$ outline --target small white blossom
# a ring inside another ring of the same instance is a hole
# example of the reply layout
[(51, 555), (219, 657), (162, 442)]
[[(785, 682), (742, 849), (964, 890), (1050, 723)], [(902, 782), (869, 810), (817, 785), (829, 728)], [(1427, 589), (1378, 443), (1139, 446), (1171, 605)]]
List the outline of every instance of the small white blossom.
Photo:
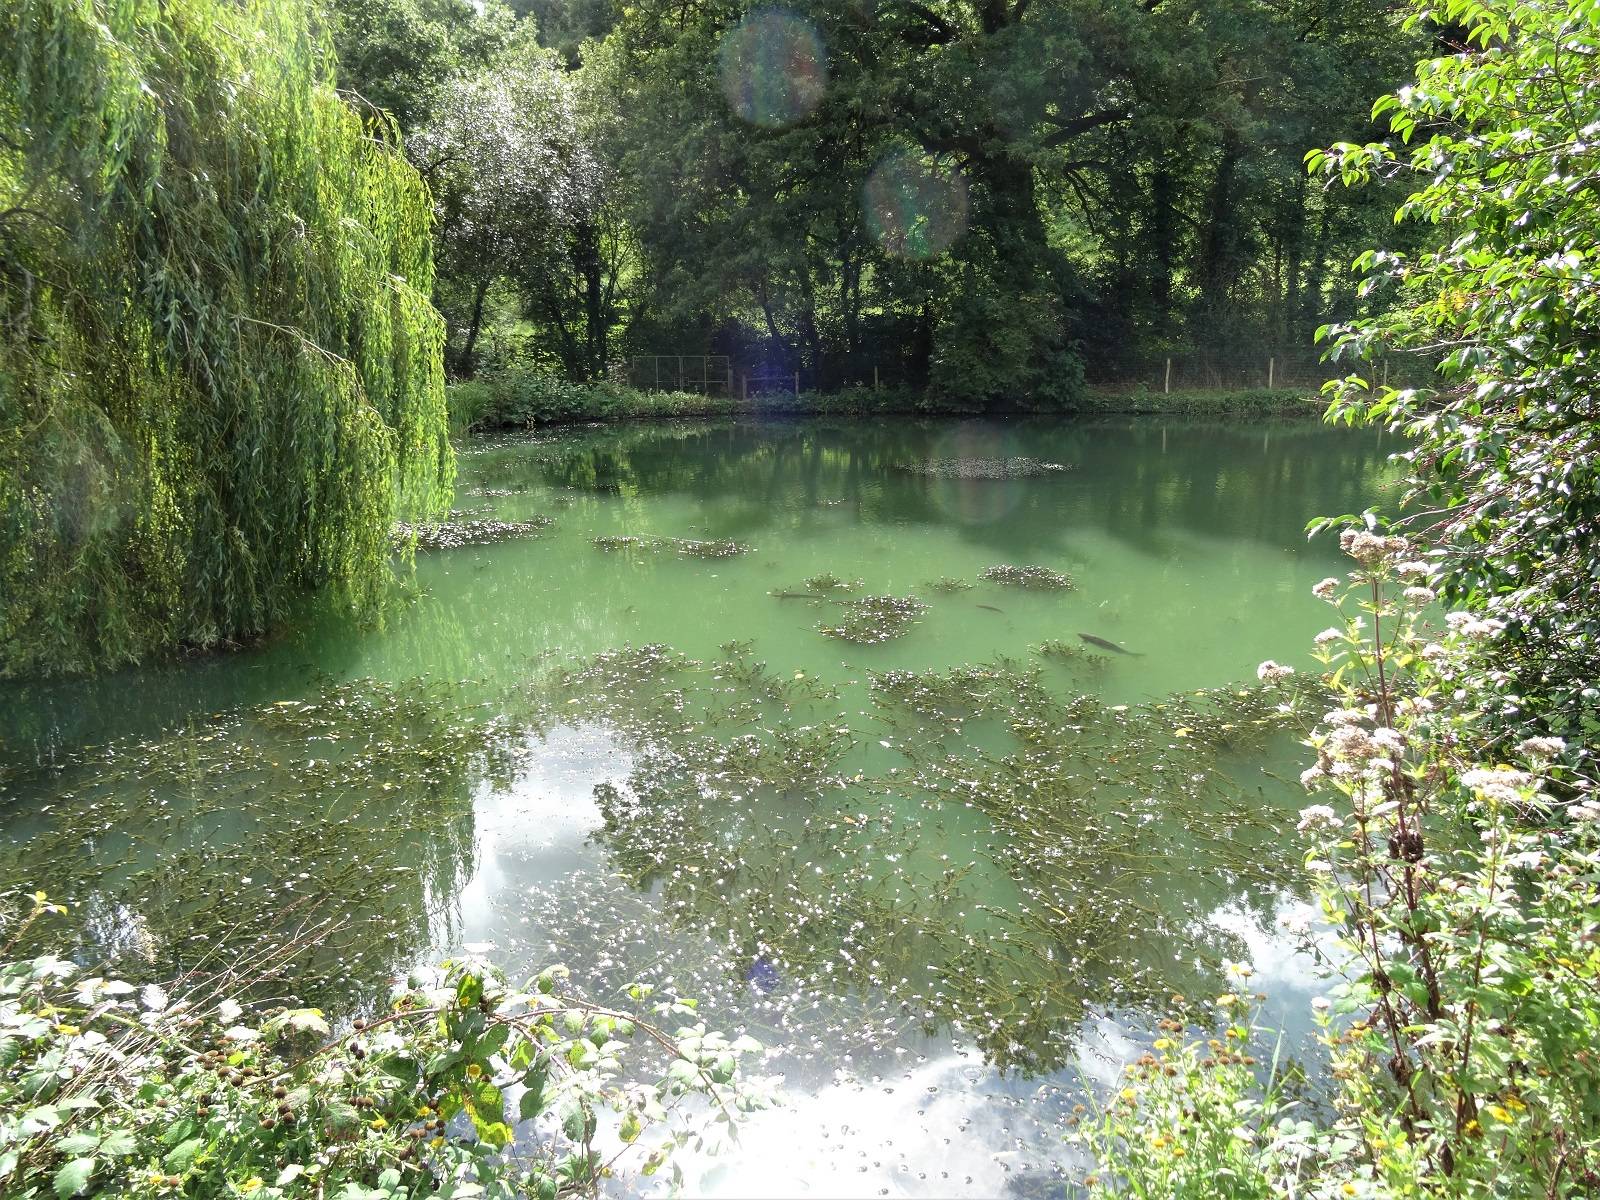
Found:
[(1508, 768), (1473, 768), (1462, 773), (1460, 777), (1462, 785), (1475, 790), (1493, 786), (1503, 786), (1521, 789), (1531, 786), (1533, 779), (1528, 773)]
[(1433, 602), (1436, 598), (1436, 594), (1432, 589), (1421, 586), (1411, 586), (1404, 589), (1403, 598), (1418, 604), (1427, 604)]
[(1312, 589), (1312, 593), (1317, 599), (1330, 600), (1335, 596), (1340, 581), (1335, 577), (1327, 577), (1315, 584)]
[(1330, 806), (1317, 804), (1309, 806), (1301, 810), (1297, 830), (1303, 834), (1308, 834), (1335, 831), (1342, 827), (1343, 823)]
[(1359, 724), (1367, 718), (1367, 714), (1361, 709), (1349, 708), (1338, 708), (1325, 713), (1323, 717), (1323, 722), (1331, 726), (1339, 726)]
[(1342, 550), (1364, 565), (1374, 566), (1405, 552), (1410, 548), (1404, 538), (1383, 536), (1367, 530), (1346, 530), (1341, 536), (1340, 542)]
[(1431, 699), (1421, 696), (1401, 698), (1396, 705), (1397, 710), (1403, 713), (1425, 713), (1433, 711), (1435, 706)]
[(1482, 799), (1504, 804), (1517, 804), (1521, 802), (1525, 791), (1533, 786), (1534, 780), (1527, 773), (1510, 769), (1490, 769), (1478, 768), (1463, 772), (1460, 778), (1461, 783)]
[(1592, 800), (1586, 800), (1570, 805), (1566, 810), (1571, 819), (1588, 822), (1600, 821), (1600, 804)]
[(1536, 737), (1525, 738), (1518, 746), (1518, 750), (1528, 758), (1542, 761), (1556, 758), (1566, 750), (1566, 742), (1560, 737)]
[(1300, 780), (1303, 787), (1309, 790), (1326, 777), (1326, 773), (1321, 766), (1312, 766), (1301, 773)]
[(1319, 995), (1311, 999), (1310, 1004), (1313, 1010), (1320, 1013), (1328, 1011), (1331, 1007), (1331, 1002), (1327, 997)]
[(1277, 663), (1271, 659), (1261, 663), (1257, 669), (1258, 680), (1270, 684), (1274, 684), (1295, 675), (1294, 668)]
[(1436, 663), (1448, 657), (1448, 649), (1438, 642), (1430, 642), (1424, 646), (1420, 652), (1421, 656), (1427, 661)]
[(1403, 577), (1426, 577), (1430, 572), (1430, 566), (1427, 562), (1418, 560), (1399, 562), (1395, 567), (1396, 573)]
[(1346, 636), (1345, 630), (1335, 627), (1330, 627), (1318, 633), (1314, 639), (1314, 643), (1320, 647), (1342, 639)]
[(1463, 637), (1474, 638), (1494, 636), (1505, 628), (1505, 622), (1494, 618), (1483, 618), (1469, 612), (1458, 611), (1447, 614), (1446, 619), (1447, 625), (1454, 631)]
[(1374, 730), (1371, 735), (1373, 742), (1379, 749), (1387, 751), (1393, 756), (1403, 752), (1405, 748), (1405, 736), (1393, 728), (1381, 727)]

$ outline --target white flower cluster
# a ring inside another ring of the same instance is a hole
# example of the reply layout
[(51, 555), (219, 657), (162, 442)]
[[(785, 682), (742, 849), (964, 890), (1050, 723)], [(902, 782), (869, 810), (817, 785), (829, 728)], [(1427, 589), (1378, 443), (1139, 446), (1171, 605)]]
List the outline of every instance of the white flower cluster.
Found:
[(1303, 834), (1315, 834), (1335, 831), (1341, 828), (1343, 823), (1330, 806), (1318, 804), (1309, 806), (1301, 810), (1297, 830)]
[(1261, 663), (1257, 669), (1257, 677), (1261, 682), (1269, 684), (1276, 684), (1296, 674), (1294, 668), (1280, 664), (1272, 660), (1268, 660)]
[(1530, 760), (1547, 761), (1557, 758), (1566, 750), (1566, 741), (1559, 737), (1534, 736), (1525, 739), (1518, 744), (1518, 751)]
[(1461, 773), (1460, 783), (1482, 798), (1506, 804), (1520, 803), (1526, 792), (1534, 786), (1535, 780), (1528, 773), (1507, 768), (1476, 768)]
[[(1384, 773), (1402, 758), (1405, 747), (1405, 736), (1395, 729), (1380, 727), (1370, 731), (1351, 721), (1345, 720), (1333, 725), (1320, 744), (1322, 767), (1329, 775), (1340, 777)], [(1358, 710), (1336, 710), (1328, 716), (1364, 718)]]
[(1428, 562), (1417, 560), (1399, 562), (1395, 568), (1397, 574), (1402, 577), (1423, 578), (1429, 575), (1430, 567)]
[(1323, 715), (1323, 723), (1333, 727), (1359, 724), (1368, 718), (1369, 714), (1366, 710), (1351, 708), (1341, 708), (1328, 711)]
[(1436, 598), (1436, 593), (1430, 588), (1422, 586), (1410, 586), (1405, 588), (1402, 594), (1405, 599), (1413, 603), (1423, 605), (1433, 602)]
[(1330, 601), (1334, 599), (1340, 581), (1335, 577), (1327, 577), (1315, 584), (1312, 589), (1312, 594), (1319, 599)]
[(1346, 631), (1337, 627), (1330, 627), (1316, 634), (1314, 641), (1315, 645), (1322, 647), (1346, 637)]
[(1462, 611), (1447, 613), (1446, 622), (1450, 629), (1462, 636), (1470, 638), (1491, 637), (1505, 629), (1505, 622), (1497, 619), (1480, 617), (1473, 613)]
[(1404, 538), (1382, 535), (1366, 530), (1347, 529), (1341, 534), (1340, 543), (1341, 549), (1362, 564), (1371, 567), (1390, 561), (1409, 551), (1409, 544)]

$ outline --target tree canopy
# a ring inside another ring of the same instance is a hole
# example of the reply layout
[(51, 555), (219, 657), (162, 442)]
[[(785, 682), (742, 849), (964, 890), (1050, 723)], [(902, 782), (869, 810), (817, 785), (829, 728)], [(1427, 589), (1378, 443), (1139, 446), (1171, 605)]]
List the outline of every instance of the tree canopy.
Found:
[(374, 609), (389, 575), (391, 518), (401, 509), (432, 510), (444, 503), (453, 472), (443, 395), (441, 322), (428, 301), (433, 279), (428, 194), (383, 121), (367, 122), (334, 94), (331, 51), (298, 0), (177, 0), (152, 6), (18, 0), (0, 15), (0, 451), (0, 671), (13, 672), (126, 663), (157, 647), (241, 641), (273, 627), (308, 587), (329, 585), (357, 608)]

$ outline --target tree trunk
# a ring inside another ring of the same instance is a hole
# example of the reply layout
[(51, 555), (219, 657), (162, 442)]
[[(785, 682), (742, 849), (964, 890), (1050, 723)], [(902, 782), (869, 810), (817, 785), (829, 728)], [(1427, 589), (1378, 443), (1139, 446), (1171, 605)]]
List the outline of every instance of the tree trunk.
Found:
[(475, 371), (475, 348), (481, 330), (483, 309), (490, 280), (486, 277), (478, 282), (475, 290), (473, 307), (460, 361), (461, 375), (465, 378), (471, 378)]

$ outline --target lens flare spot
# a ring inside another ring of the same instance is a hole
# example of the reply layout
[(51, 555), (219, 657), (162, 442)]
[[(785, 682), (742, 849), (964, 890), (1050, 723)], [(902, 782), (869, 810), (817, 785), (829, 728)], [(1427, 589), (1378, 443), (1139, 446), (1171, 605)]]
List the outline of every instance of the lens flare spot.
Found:
[(795, 124), (816, 108), (827, 87), (826, 52), (821, 38), (811, 21), (779, 7), (753, 10), (724, 35), (719, 52), (723, 91), (730, 106), (742, 120), (764, 128), (781, 128)]
[(968, 199), (966, 180), (956, 169), (940, 165), (922, 154), (898, 151), (880, 161), (869, 176), (864, 189), (864, 211), (870, 231), (886, 254), (914, 260), (930, 259), (948, 250), (967, 229)]
[[(1023, 499), (1024, 485), (1020, 480), (964, 477), (957, 476), (934, 479), (929, 493), (935, 504), (949, 516), (965, 525), (985, 525), (1002, 521), (1014, 512)], [(940, 437), (934, 448), (934, 454), (941, 458), (956, 461), (970, 460), (989, 461), (1005, 459), (1015, 455), (1017, 448), (1008, 434), (992, 425), (975, 422), (965, 422)]]

